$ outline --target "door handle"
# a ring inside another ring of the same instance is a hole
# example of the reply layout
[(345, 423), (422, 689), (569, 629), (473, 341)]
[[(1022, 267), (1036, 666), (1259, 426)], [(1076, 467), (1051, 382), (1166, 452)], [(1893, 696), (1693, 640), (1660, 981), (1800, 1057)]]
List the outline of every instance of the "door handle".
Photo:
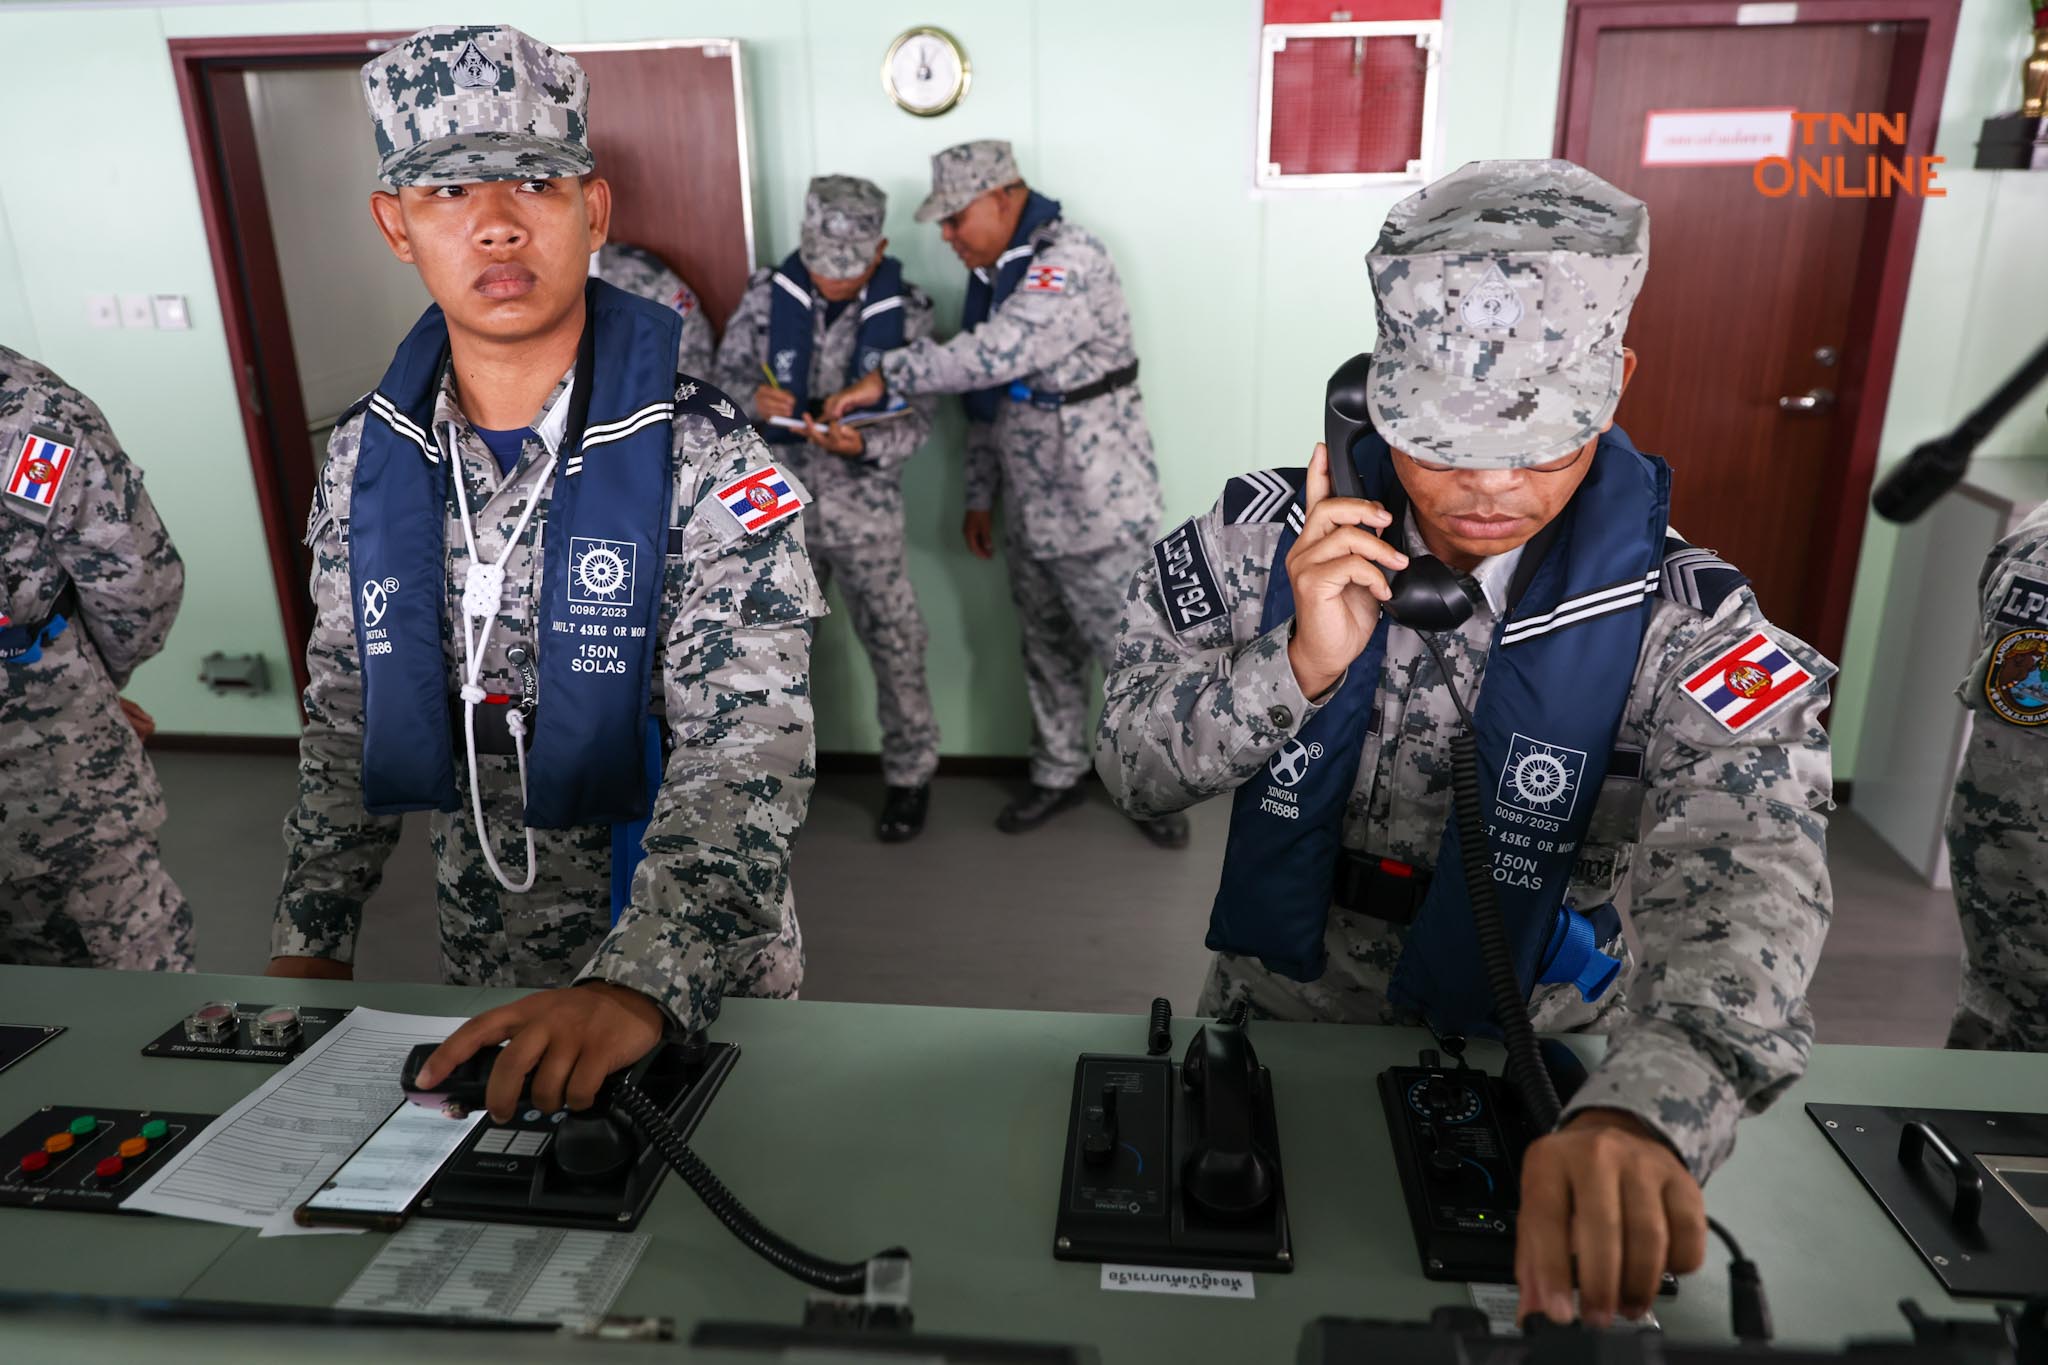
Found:
[(1800, 396), (1781, 396), (1778, 400), (1779, 410), (1790, 413), (1814, 413), (1831, 409), (1835, 403), (1835, 394), (1830, 390), (1823, 388), (1815, 388)]

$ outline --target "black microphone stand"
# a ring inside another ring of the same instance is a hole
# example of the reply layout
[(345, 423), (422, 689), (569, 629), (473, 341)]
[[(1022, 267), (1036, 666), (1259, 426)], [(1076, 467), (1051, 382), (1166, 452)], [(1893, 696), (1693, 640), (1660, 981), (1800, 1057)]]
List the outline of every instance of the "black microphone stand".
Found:
[(2044, 343), (2007, 381), (1950, 433), (1921, 444), (1884, 479), (1873, 495), (1873, 508), (1880, 516), (1899, 524), (1911, 523), (1963, 478), (1975, 447), (2048, 375), (2048, 341)]

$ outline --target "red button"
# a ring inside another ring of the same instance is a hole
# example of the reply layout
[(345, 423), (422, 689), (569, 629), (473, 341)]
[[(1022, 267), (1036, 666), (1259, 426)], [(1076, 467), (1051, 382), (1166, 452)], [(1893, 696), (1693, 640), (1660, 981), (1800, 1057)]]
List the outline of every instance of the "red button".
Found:
[(20, 1169), (27, 1174), (38, 1174), (49, 1166), (49, 1157), (47, 1153), (40, 1150), (36, 1150), (24, 1154), (20, 1161)]
[(95, 1168), (95, 1175), (102, 1179), (111, 1179), (117, 1177), (122, 1173), (124, 1162), (119, 1156), (109, 1156), (99, 1161)]

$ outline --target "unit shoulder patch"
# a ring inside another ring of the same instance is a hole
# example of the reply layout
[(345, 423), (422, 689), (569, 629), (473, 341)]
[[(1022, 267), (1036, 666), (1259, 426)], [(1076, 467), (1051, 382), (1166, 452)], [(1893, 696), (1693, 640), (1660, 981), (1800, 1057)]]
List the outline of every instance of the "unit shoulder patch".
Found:
[(1177, 636), (1225, 615), (1224, 601), (1196, 520), (1190, 518), (1152, 546), (1160, 596), (1170, 630)]
[(1068, 290), (1071, 272), (1069, 267), (1058, 265), (1039, 263), (1028, 267), (1020, 288), (1023, 293), (1063, 293)]
[(1991, 711), (2006, 723), (2028, 728), (2048, 725), (2048, 629), (2028, 628), (2008, 633), (1991, 648), (1983, 684), (1984, 696)]
[(6, 506), (34, 520), (46, 522), (54, 510), (59, 492), (75, 461), (75, 447), (62, 437), (43, 430), (32, 429), (16, 437), (8, 438), (4, 491)]
[(777, 464), (771, 463), (755, 469), (716, 489), (714, 495), (745, 534), (753, 534), (767, 529), (799, 513), (807, 501), (799, 484)]
[(1798, 695), (1816, 677), (1766, 631), (1758, 630), (1684, 679), (1682, 689), (1729, 733), (1740, 733)]

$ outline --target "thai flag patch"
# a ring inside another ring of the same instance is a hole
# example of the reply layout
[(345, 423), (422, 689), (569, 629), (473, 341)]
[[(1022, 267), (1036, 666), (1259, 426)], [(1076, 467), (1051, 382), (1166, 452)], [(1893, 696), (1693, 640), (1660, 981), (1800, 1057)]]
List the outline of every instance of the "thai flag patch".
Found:
[(751, 472), (715, 492), (716, 496), (746, 532), (750, 533), (765, 529), (799, 512), (806, 503), (777, 465), (769, 464)]
[(1814, 676), (1766, 634), (1758, 631), (1683, 682), (1684, 690), (1731, 733), (1738, 733), (1802, 689)]
[(57, 495), (74, 455), (74, 448), (47, 436), (31, 432), (25, 436), (10, 465), (5, 488), (6, 494), (46, 513), (54, 507)]
[(698, 301), (686, 285), (677, 289), (668, 302), (670, 307), (677, 313), (686, 316), (696, 308)]
[(1068, 272), (1066, 267), (1046, 264), (1036, 264), (1028, 268), (1022, 287), (1024, 292), (1040, 292), (1063, 293), (1067, 288)]

